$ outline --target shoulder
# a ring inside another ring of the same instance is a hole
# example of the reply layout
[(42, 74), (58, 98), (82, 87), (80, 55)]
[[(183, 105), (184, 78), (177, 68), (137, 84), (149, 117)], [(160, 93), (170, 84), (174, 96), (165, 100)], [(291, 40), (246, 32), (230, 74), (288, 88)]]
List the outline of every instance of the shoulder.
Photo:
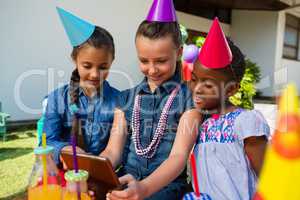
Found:
[(51, 92), (44, 98), (43, 103), (43, 107), (45, 112), (53, 112), (53, 110), (56, 110), (61, 113), (64, 112), (65, 105), (67, 104), (68, 100), (69, 89), (69, 85), (67, 84), (63, 86), (56, 89)]
[(122, 111), (126, 113), (129, 109), (130, 111), (134, 103), (134, 100), (139, 88), (139, 85), (138, 85), (132, 88), (126, 89), (120, 92), (117, 98), (117, 107), (122, 110)]
[(122, 103), (122, 101), (126, 102), (131, 101), (129, 100), (134, 98), (132, 97), (134, 97), (136, 93), (137, 87), (133, 87), (133, 88), (126, 89), (120, 92), (119, 95), (119, 99), (118, 97), (119, 101), (121, 101)]
[(105, 92), (104, 90), (105, 95), (109, 95), (108, 94), (114, 98), (116, 98), (120, 93), (120, 91), (114, 87), (111, 86), (108, 81), (105, 80), (103, 83), (103, 85)]
[(252, 109), (254, 110), (242, 110), (240, 114), (237, 116), (236, 121), (240, 122), (241, 123), (247, 123), (251, 122), (260, 123), (267, 123), (263, 115), (260, 111), (256, 110)]
[(240, 134), (244, 136), (243, 138), (249, 137), (252, 136), (260, 136), (264, 135), (268, 137), (270, 134), (270, 129), (268, 124), (266, 120), (261, 112), (257, 110), (243, 110), (237, 117), (234, 124), (236, 129)]
[(192, 98), (192, 93), (190, 89), (189, 88), (186, 83), (182, 83), (180, 84), (179, 95), (187, 99)]

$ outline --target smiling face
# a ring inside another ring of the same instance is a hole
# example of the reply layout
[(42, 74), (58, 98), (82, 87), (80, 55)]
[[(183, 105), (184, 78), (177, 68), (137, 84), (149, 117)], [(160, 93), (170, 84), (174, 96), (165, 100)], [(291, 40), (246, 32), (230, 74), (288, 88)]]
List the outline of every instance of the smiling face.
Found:
[(197, 59), (194, 69), (192, 73), (192, 79), (190, 83), (190, 87), (193, 92), (193, 98), (196, 108), (201, 109), (211, 110), (216, 109), (220, 110), (222, 103), (227, 101), (228, 97), (233, 95), (237, 91), (239, 86), (237, 82), (232, 78), (232, 74), (230, 68), (220, 69), (211, 69), (204, 67)]
[(166, 36), (161, 38), (155, 39), (150, 39), (141, 35), (136, 38), (136, 47), (139, 60), (139, 64), (141, 72), (146, 76), (149, 85), (155, 88), (163, 83), (169, 79), (174, 75), (176, 68), (176, 62), (180, 53), (180, 49), (176, 48), (174, 44), (171, 36)]
[(103, 82), (107, 77), (113, 60), (113, 58), (110, 51), (109, 51), (105, 48), (97, 48), (87, 45), (85, 45), (80, 49), (76, 58), (74, 61), (78, 70), (78, 71), (80, 78), (80, 85), (86, 92), (90, 93), (90, 92), (98, 90), (101, 86)]

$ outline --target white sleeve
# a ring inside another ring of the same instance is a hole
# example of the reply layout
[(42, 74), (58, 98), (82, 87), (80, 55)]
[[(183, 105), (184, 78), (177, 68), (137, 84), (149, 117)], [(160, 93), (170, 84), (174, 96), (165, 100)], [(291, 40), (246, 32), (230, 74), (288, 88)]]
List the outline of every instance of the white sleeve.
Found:
[(242, 140), (252, 136), (266, 136), (266, 138), (268, 138), (270, 134), (270, 128), (266, 120), (260, 112), (256, 110), (252, 110), (248, 111), (249, 110), (242, 112), (236, 119), (234, 126), (234, 128), (237, 134), (239, 139)]

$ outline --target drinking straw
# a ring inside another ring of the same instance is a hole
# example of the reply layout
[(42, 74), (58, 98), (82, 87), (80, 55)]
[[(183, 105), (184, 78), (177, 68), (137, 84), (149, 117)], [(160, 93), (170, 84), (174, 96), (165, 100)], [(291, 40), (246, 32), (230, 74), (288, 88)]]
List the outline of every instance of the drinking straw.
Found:
[[(71, 144), (72, 142), (73, 158), (73, 162), (75, 173), (78, 173), (78, 163), (76, 149), (76, 136), (75, 132), (73, 132), (71, 140), (72, 140)], [(77, 196), (77, 200), (80, 200), (81, 198), (80, 193), (80, 189), (78, 181), (76, 184)]]
[(194, 184), (195, 193), (196, 197), (200, 198), (200, 193), (198, 181), (197, 174), (196, 163), (195, 154), (193, 153), (191, 153), (190, 159), (190, 163), (191, 167), (193, 180)]
[[(42, 157), (43, 173), (43, 184), (46, 188), (48, 179), (47, 174), (47, 161), (46, 154), (43, 154)], [(46, 146), (46, 135), (44, 132), (42, 135), (42, 146), (45, 150)]]

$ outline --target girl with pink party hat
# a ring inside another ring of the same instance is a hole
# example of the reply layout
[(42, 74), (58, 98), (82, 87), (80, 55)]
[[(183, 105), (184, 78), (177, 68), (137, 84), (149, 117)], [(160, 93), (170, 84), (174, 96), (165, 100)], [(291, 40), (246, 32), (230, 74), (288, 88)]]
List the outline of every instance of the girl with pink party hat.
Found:
[(155, 0), (151, 8), (147, 19), (140, 24), (137, 31), (135, 41), (139, 63), (140, 70), (145, 76), (144, 80), (134, 88), (123, 91), (120, 96), (119, 102), (115, 111), (115, 116), (110, 139), (107, 147), (101, 155), (109, 158), (114, 167), (121, 163), (123, 167), (120, 172), (120, 183), (127, 184), (127, 188), (121, 191), (113, 191), (107, 195), (107, 199), (113, 200), (134, 199), (160, 200), (163, 199), (182, 199), (187, 183), (185, 167), (188, 156), (196, 139), (198, 125), (201, 120), (199, 112), (194, 108), (191, 94), (186, 85), (181, 83), (179, 62), (181, 53), (181, 35), (179, 25), (176, 20), (176, 15), (172, 0)]
[(193, 153), (195, 154), (196, 160), (196, 171), (199, 188), (193, 188), (201, 191), (201, 195), (197, 197), (193, 194), (187, 194), (184, 199), (201, 199), (224, 200), (247, 200), (252, 199), (256, 186), (256, 181), (262, 165), (265, 149), (270, 130), (268, 125), (261, 113), (255, 110), (246, 110), (235, 106), (230, 103), (228, 98), (236, 93), (245, 70), (245, 63), (244, 56), (237, 46), (230, 41), (226, 39), (217, 18), (216, 18), (200, 51), (198, 59), (195, 60), (190, 86), (193, 91), (193, 97), (196, 108), (212, 115), (207, 119), (202, 123)]

